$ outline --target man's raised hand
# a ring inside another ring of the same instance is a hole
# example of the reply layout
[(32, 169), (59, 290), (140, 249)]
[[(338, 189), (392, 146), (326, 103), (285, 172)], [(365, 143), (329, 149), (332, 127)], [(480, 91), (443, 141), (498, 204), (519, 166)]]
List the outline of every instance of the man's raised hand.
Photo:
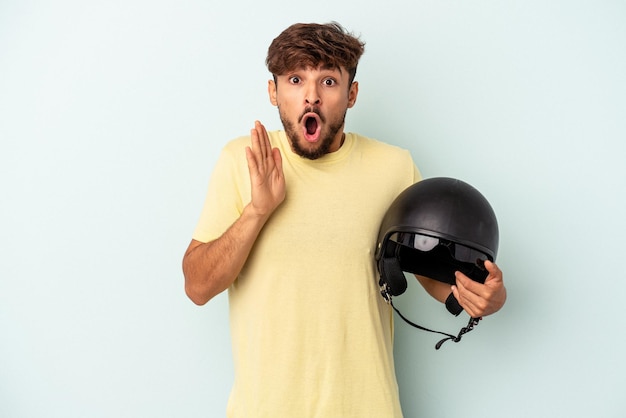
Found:
[(251, 132), (251, 146), (246, 147), (246, 155), (251, 183), (251, 206), (257, 215), (268, 218), (278, 206), (283, 202), (286, 192), (284, 175), (282, 165), (282, 158), (280, 152), (277, 148), (272, 148), (269, 139), (266, 129), (259, 121), (255, 121), (255, 125)]

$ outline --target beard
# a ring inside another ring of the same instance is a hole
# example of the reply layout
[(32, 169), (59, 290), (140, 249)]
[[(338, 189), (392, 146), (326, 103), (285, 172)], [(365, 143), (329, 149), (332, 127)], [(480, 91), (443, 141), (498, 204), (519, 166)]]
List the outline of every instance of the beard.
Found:
[[(347, 110), (340, 116), (326, 124), (326, 119), (317, 108), (307, 108), (298, 119), (297, 124), (290, 121), (287, 118), (282, 112), (279, 107), (279, 115), (292, 149), (294, 153), (304, 158), (315, 160), (329, 153), (334, 140), (344, 125)], [(319, 117), (323, 125), (320, 139), (314, 148), (304, 147), (303, 144), (309, 144), (301, 135), (300, 124), (304, 115), (311, 112), (316, 113)]]

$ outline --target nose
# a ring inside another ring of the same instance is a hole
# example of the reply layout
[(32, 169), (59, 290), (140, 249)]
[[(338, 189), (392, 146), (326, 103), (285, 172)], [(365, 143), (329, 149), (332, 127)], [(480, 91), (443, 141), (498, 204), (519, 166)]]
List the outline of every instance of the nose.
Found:
[(318, 105), (321, 103), (321, 99), (317, 88), (317, 85), (312, 85), (310, 86), (309, 86), (306, 92), (305, 97), (306, 104), (313, 105)]

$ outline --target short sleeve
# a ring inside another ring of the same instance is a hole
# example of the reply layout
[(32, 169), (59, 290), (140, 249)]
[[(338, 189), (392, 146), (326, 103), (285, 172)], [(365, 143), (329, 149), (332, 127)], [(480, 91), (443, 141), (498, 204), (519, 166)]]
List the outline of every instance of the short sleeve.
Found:
[(222, 150), (211, 175), (205, 200), (199, 220), (193, 234), (193, 239), (202, 242), (208, 242), (218, 238), (239, 218), (245, 205), (249, 200), (249, 179), (245, 157), (245, 148), (237, 144), (243, 141), (233, 141)]

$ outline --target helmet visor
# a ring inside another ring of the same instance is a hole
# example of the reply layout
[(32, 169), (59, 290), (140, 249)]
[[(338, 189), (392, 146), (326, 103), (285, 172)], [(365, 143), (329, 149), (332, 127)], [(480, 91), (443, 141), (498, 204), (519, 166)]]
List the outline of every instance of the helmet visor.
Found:
[(488, 273), (484, 267), (484, 261), (491, 258), (486, 254), (465, 245), (448, 240), (419, 233), (395, 232), (389, 237), (389, 241), (396, 243), (395, 255), (400, 262), (402, 270), (422, 275), (441, 281), (455, 284), (454, 271), (461, 271), (475, 281), (483, 283)]
[(448, 240), (423, 234), (415, 233), (395, 232), (390, 236), (389, 240), (393, 241), (401, 245), (423, 252), (429, 252), (438, 247), (445, 247), (453, 258), (458, 261), (466, 263), (478, 263), (482, 264), (485, 260), (490, 258), (487, 254), (464, 245)]

